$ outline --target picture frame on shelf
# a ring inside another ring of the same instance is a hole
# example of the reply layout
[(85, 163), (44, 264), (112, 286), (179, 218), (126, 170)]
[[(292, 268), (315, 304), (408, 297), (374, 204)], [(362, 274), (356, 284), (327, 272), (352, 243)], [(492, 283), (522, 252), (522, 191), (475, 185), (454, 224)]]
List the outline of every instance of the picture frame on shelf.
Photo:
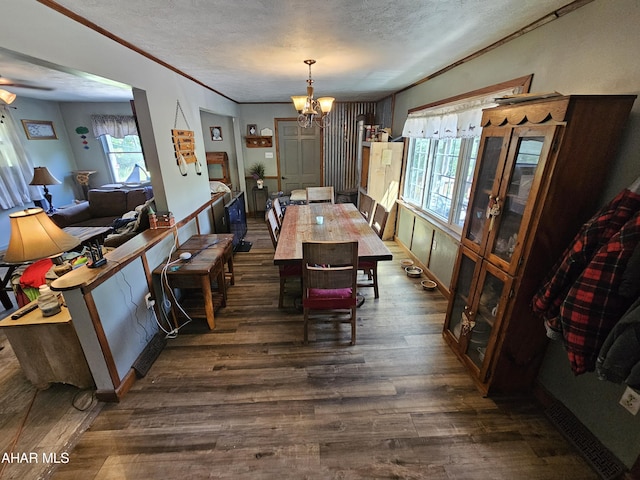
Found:
[(250, 136), (254, 136), (258, 135), (257, 126), (256, 124), (248, 124), (247, 127), (247, 135)]
[(210, 127), (211, 139), (213, 141), (222, 141), (223, 139), (222, 130), (221, 126), (212, 126)]
[(49, 140), (58, 139), (54, 126), (52, 121), (30, 120), (22, 119), (21, 121), (26, 135), (29, 140)]

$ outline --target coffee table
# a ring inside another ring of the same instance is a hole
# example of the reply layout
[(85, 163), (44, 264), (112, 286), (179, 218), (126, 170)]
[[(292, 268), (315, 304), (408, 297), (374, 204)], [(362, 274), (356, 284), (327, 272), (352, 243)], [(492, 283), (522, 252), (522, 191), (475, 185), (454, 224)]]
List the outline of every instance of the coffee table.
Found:
[(90, 226), (85, 227), (75, 226), (68, 227), (64, 227), (63, 231), (75, 237), (79, 238), (82, 244), (90, 243), (96, 240), (100, 242), (100, 241), (104, 240), (104, 237), (113, 230), (112, 227), (106, 226), (96, 226), (98, 227)]

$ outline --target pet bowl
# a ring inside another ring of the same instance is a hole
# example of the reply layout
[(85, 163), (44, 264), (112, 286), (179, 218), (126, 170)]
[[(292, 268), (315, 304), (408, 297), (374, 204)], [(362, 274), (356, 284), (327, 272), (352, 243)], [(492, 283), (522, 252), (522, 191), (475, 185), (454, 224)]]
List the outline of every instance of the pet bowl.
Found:
[(405, 267), (405, 271), (407, 275), (408, 276), (412, 278), (417, 278), (421, 277), (423, 270), (419, 267), (415, 266)]
[(437, 286), (436, 282), (435, 282), (431, 280), (424, 280), (420, 282), (424, 290), (431, 291), (435, 290)]
[(406, 269), (408, 267), (410, 267), (414, 265), (414, 261), (410, 259), (404, 259), (400, 261), (401, 266)]

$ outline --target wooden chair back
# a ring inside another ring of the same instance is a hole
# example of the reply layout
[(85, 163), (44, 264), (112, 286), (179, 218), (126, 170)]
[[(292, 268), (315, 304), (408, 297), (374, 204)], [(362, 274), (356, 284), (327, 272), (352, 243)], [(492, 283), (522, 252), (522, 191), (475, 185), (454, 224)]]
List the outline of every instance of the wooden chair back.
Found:
[(273, 207), (278, 224), (281, 227), (284, 215), (284, 213), (281, 204), (278, 198), (273, 199)]
[[(303, 242), (303, 287), (305, 291), (309, 289), (337, 289), (352, 288), (352, 296), (355, 300), (358, 259), (358, 241), (347, 241), (345, 242)], [(327, 308), (336, 308), (331, 306), (331, 302), (327, 302)]]
[(278, 223), (274, 209), (270, 209), (267, 213), (267, 225), (269, 229), (269, 233), (275, 250), (277, 246), (280, 230), (280, 226)]
[[(310, 321), (320, 320), (344, 323), (349, 323), (351, 327), (351, 345), (355, 345), (356, 337), (356, 327), (358, 251), (358, 241), (348, 241), (346, 242), (303, 242), (302, 284), (303, 288), (304, 336), (304, 343), (308, 343), (308, 326)], [(317, 311), (312, 319), (311, 311)]]
[(317, 202), (322, 202), (335, 203), (334, 196), (334, 186), (326, 186), (324, 187), (307, 187), (306, 190), (307, 204)]
[(371, 226), (378, 236), (382, 239), (386, 225), (388, 219), (389, 213), (380, 203), (376, 205), (371, 225)]
[(374, 210), (376, 203), (374, 199), (366, 194), (361, 194), (360, 196), (358, 208), (359, 211), (365, 220), (371, 225), (373, 216)]

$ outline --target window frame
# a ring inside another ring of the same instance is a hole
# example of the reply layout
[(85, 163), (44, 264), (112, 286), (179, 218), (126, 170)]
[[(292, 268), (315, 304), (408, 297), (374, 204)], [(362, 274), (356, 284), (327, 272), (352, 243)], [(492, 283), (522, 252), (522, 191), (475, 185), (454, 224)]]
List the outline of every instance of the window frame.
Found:
[[(452, 207), (448, 219), (432, 213), (423, 207), (425, 195), (426, 195), (424, 185), (422, 191), (422, 197), (419, 204), (406, 196), (408, 178), (414, 153), (415, 143), (416, 138), (406, 138), (407, 152), (405, 159), (406, 164), (402, 177), (401, 191), (400, 199), (411, 208), (426, 216), (428, 219), (454, 236), (461, 237), (464, 224), (459, 226), (456, 221), (450, 221), (451, 213), (456, 210)], [(409, 114), (423, 110), (444, 108), (455, 103), (481, 96), (485, 96), (511, 88), (519, 88), (521, 93), (529, 93), (533, 75), (531, 74), (447, 98), (409, 109)], [(450, 137), (477, 141), (476, 155), (473, 168), (468, 171), (470, 156), (464, 157), (461, 163), (459, 157), (452, 199), (458, 204), (464, 201), (462, 188), (467, 179), (460, 177), (460, 170), (464, 164), (469, 174), (469, 194), (473, 179), (475, 164), (478, 160), (481, 131), (475, 137)], [(423, 185), (431, 178), (432, 168), (429, 154), (427, 161)], [(434, 140), (430, 138), (422, 140), (429, 140), (432, 144)], [(461, 155), (465, 148), (461, 146)]]
[[(479, 137), (453, 137), (444, 139), (418, 138), (410, 138), (407, 159), (407, 172), (411, 170), (415, 171), (419, 168), (413, 168), (413, 163), (416, 150), (416, 143), (424, 141), (428, 142), (426, 157), (426, 163), (422, 177), (422, 185), (417, 188), (421, 191), (421, 196), (418, 200), (416, 197), (408, 198), (406, 194), (407, 178), (405, 174), (403, 189), (402, 200), (409, 205), (450, 229), (461, 236), (464, 222), (458, 225), (463, 209), (463, 205), (466, 198), (468, 204), (470, 189), (465, 196), (464, 184), (467, 183), (467, 172), (473, 177), (473, 168), (469, 171), (472, 160), (474, 169), (477, 158), (479, 143)], [(429, 207), (434, 188), (438, 186), (434, 182), (436, 166), (436, 156), (441, 142), (448, 142), (460, 140), (454, 176), (448, 178), (453, 178), (453, 185), (450, 192), (450, 196), (445, 196), (450, 202), (447, 216), (441, 215), (436, 209)], [(416, 182), (410, 184), (416, 189)], [(424, 153), (422, 148), (420, 154)]]
[[(104, 154), (106, 165), (113, 183), (126, 183), (126, 177), (122, 180), (118, 180), (116, 173), (114, 170), (114, 164), (112, 161), (112, 155), (114, 158), (118, 155), (123, 153), (128, 154), (139, 155), (140, 161), (134, 162), (134, 166), (137, 164), (141, 166), (145, 171), (147, 170), (146, 163), (141, 141), (139, 135), (126, 135), (129, 136), (134, 136), (138, 138), (137, 142), (140, 147), (139, 151), (135, 151), (129, 150), (121, 152), (113, 150), (113, 139), (116, 138), (109, 134), (103, 134), (98, 137), (102, 147)], [(126, 136), (122, 139), (126, 138)]]

